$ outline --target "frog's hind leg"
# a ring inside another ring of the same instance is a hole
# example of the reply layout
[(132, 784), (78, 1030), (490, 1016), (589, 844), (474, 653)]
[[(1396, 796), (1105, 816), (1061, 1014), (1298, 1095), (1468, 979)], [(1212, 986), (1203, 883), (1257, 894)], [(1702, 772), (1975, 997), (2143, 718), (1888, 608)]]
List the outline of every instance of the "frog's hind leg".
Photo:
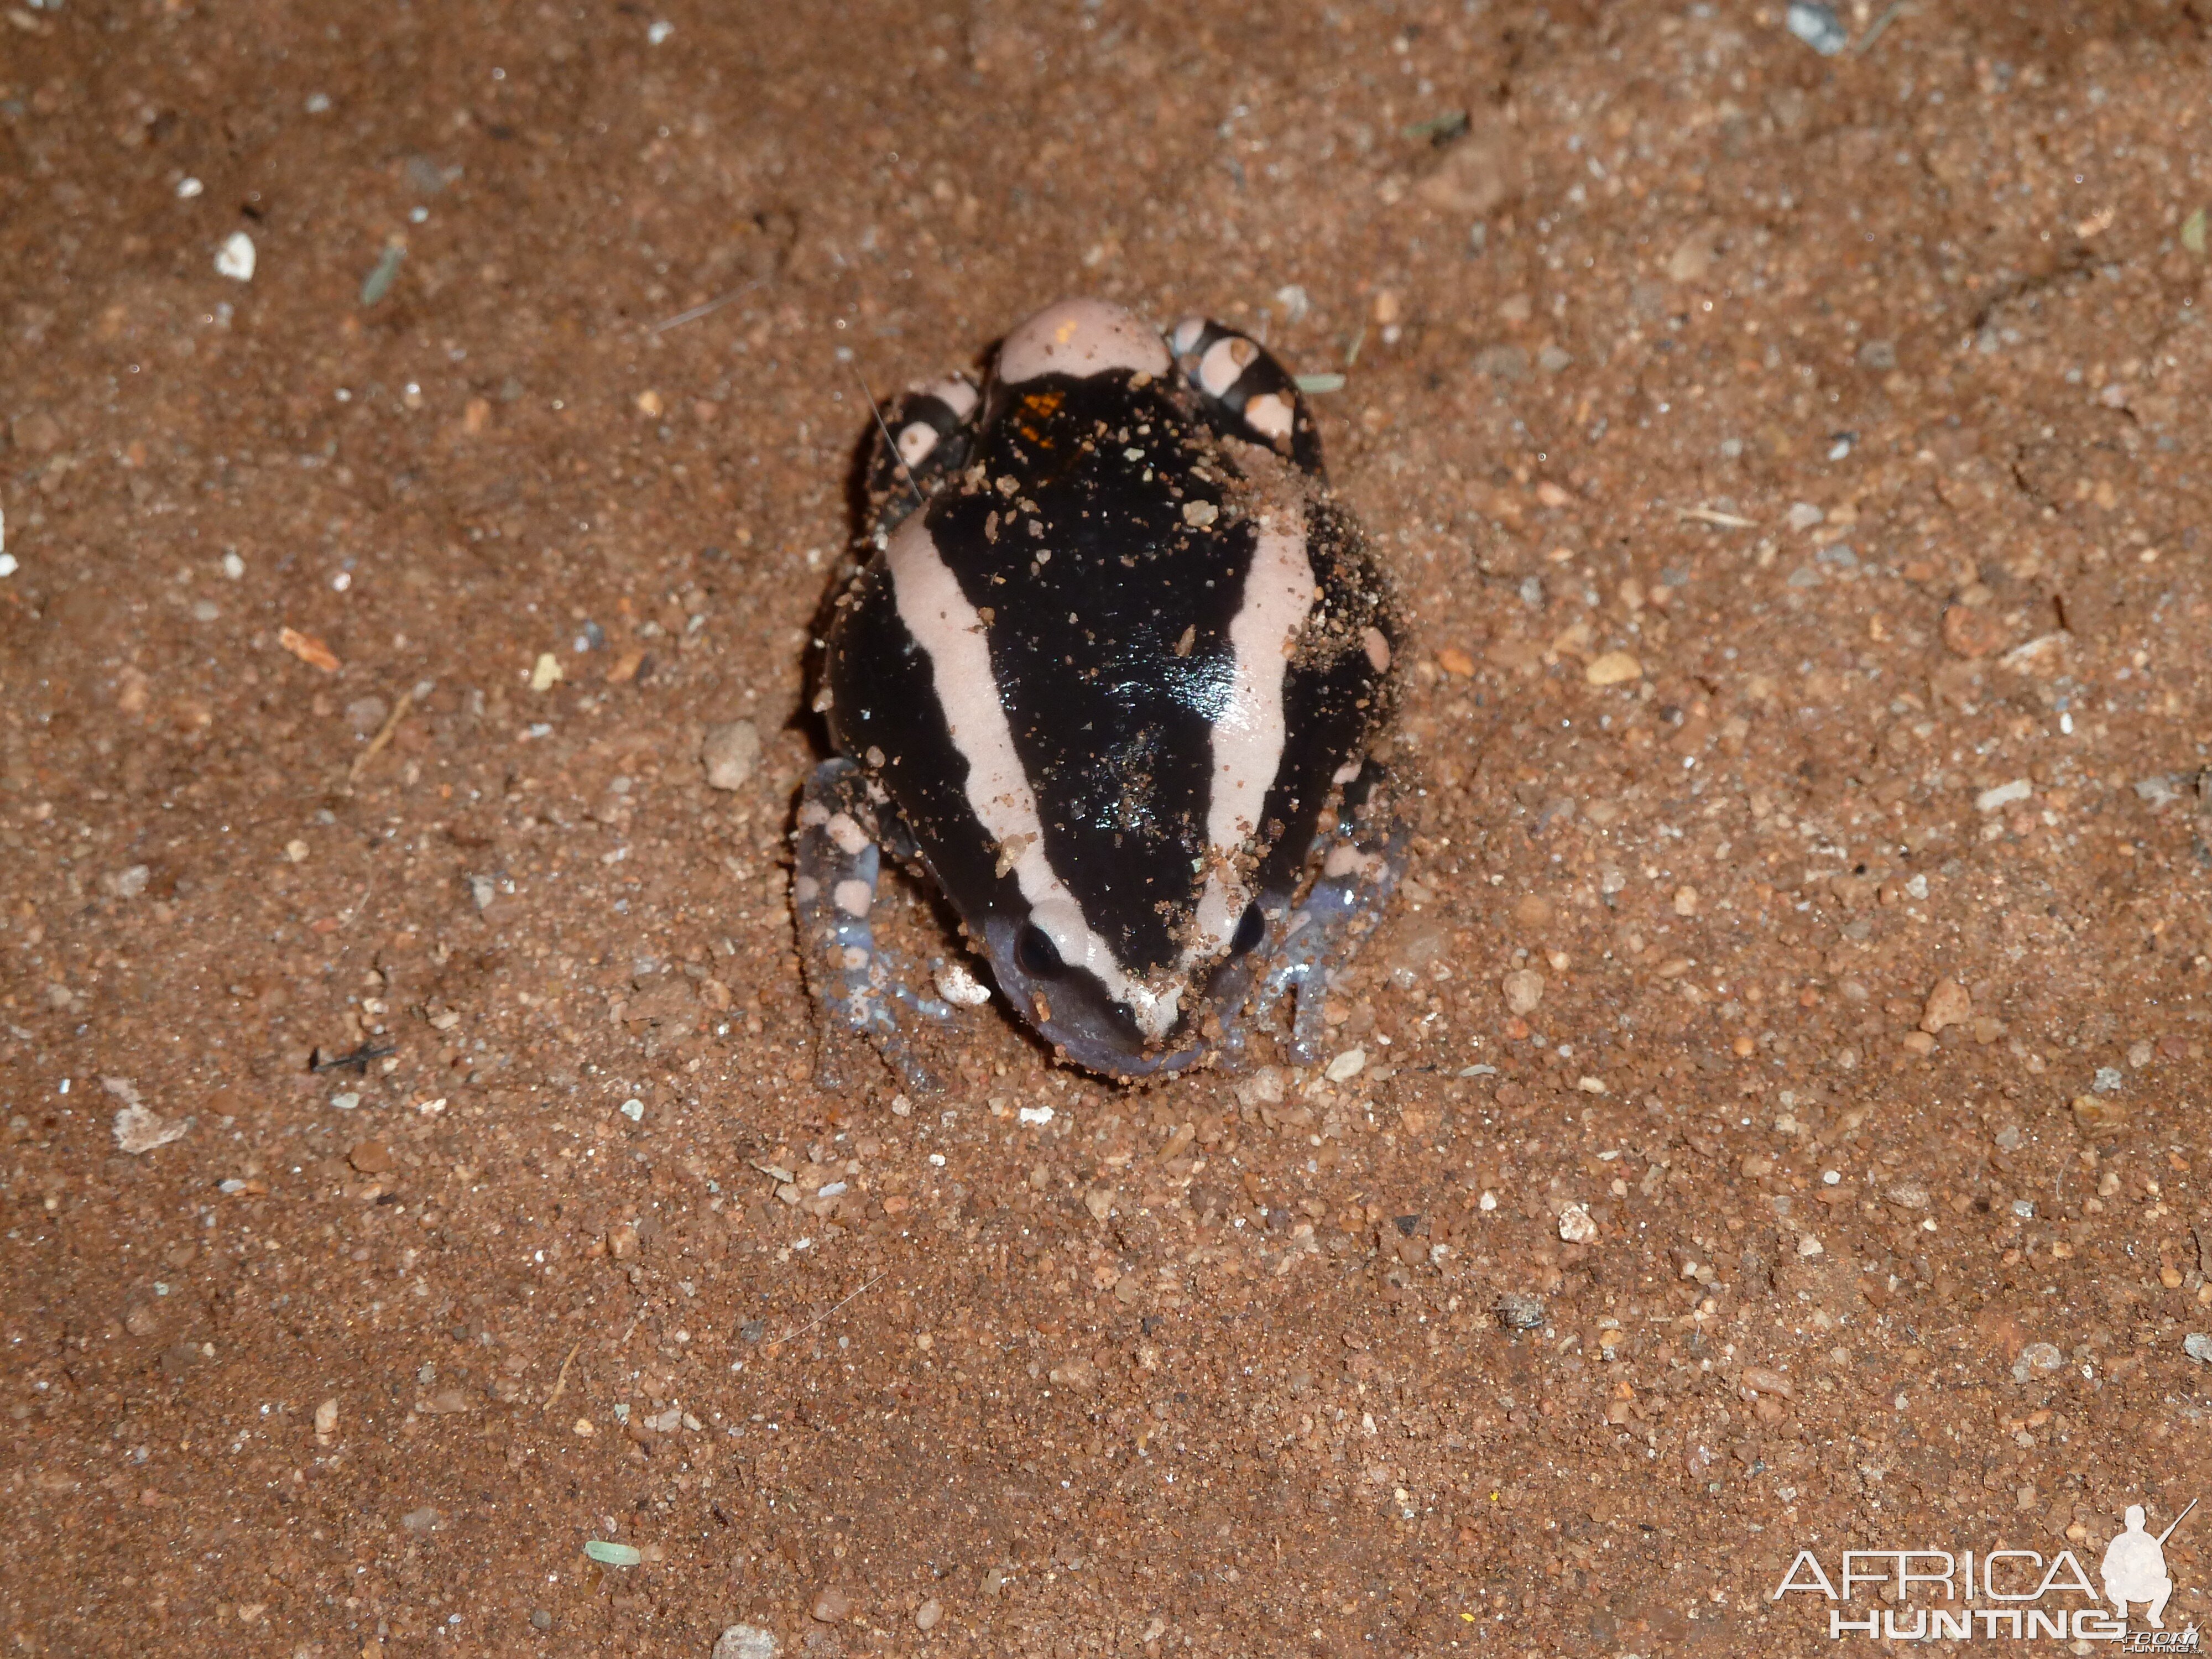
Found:
[[(812, 990), (830, 1024), (866, 1036), (910, 1088), (933, 1091), (938, 1084), (916, 1057), (900, 1023), (901, 1009), (938, 1021), (951, 1018), (952, 1008), (935, 997), (918, 994), (906, 984), (899, 963), (877, 944), (871, 919), (887, 848), (896, 857), (909, 842), (890, 808), (872, 799), (864, 775), (854, 762), (839, 757), (819, 766), (805, 789), (797, 818), (793, 900), (802, 951)], [(823, 1056), (828, 1070), (833, 1046), (825, 1040)]]
[(1294, 996), (1291, 1056), (1296, 1064), (1309, 1065), (1319, 1060), (1325, 1033), (1323, 1010), (1330, 975), (1348, 961), (1378, 921), (1405, 866), (1410, 830), (1396, 810), (1387, 772), (1371, 759), (1344, 789), (1337, 828), (1322, 841), (1322, 868), (1303, 901), (1289, 914), (1260, 994), (1264, 1006), (1287, 991)]
[(1209, 319), (1192, 317), (1176, 325), (1168, 341), (1182, 377), (1205, 400), (1220, 429), (1287, 455), (1302, 470), (1319, 478), (1323, 468), (1317, 429), (1293, 377), (1278, 359), (1251, 337)]
[(945, 478), (965, 466), (972, 445), (973, 427), (979, 405), (979, 392), (965, 377), (955, 375), (914, 386), (878, 412), (882, 423), (872, 447), (866, 478), (870, 532), (878, 537), (886, 536)]

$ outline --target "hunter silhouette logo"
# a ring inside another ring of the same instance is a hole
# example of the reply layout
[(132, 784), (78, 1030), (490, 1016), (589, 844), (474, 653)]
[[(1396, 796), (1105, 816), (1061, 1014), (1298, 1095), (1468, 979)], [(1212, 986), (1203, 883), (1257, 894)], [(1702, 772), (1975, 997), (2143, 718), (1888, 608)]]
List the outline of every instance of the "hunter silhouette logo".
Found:
[[(2197, 1627), (2169, 1632), (2162, 1617), (2176, 1587), (2166, 1564), (2164, 1546), (2197, 1504), (2194, 1498), (2161, 1532), (2150, 1534), (2143, 1505), (2130, 1505), (2100, 1560), (2101, 1594), (2071, 1548), (2048, 1558), (2039, 1551), (2001, 1547), (1980, 1551), (1896, 1547), (1843, 1551), (1832, 1577), (1813, 1549), (1800, 1549), (1769, 1599), (1778, 1603), (1793, 1592), (1812, 1595), (1827, 1602), (1830, 1639), (1859, 1634), (1885, 1642), (2051, 1640), (2115, 1643), (2122, 1652), (2199, 1653)], [(2130, 1607), (2139, 1607), (2148, 1628), (2130, 1632)]]
[(2174, 1587), (2166, 1568), (2162, 1547), (2198, 1501), (2194, 1498), (2164, 1531), (2154, 1538), (2145, 1531), (2146, 1511), (2141, 1505), (2131, 1505), (2124, 1511), (2124, 1530), (2109, 1542), (2101, 1565), (2101, 1576), (2106, 1595), (2121, 1620), (2127, 1619), (2129, 1602), (2146, 1603), (2146, 1621), (2154, 1629), (2164, 1629), (2162, 1613)]

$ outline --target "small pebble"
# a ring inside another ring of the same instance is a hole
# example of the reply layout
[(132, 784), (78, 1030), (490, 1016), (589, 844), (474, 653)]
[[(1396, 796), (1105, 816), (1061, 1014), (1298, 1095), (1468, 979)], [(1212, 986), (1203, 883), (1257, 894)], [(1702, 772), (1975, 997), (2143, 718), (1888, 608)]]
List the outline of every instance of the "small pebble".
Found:
[(2059, 1370), (2065, 1363), (2063, 1355), (2056, 1346), (2046, 1341), (2030, 1344), (2024, 1347), (2012, 1367), (2012, 1375), (2016, 1382), (2027, 1382), (2032, 1374), (2047, 1374)]
[(1540, 1297), (1526, 1292), (1506, 1292), (1500, 1295), (1493, 1304), (1493, 1312), (1504, 1328), (1514, 1330), (1531, 1330), (1539, 1328), (1545, 1323), (1545, 1304)]
[(702, 742), (701, 757), (709, 787), (731, 792), (743, 787), (753, 775), (763, 749), (757, 727), (750, 720), (739, 720), (708, 727)]
[(366, 737), (374, 734), (389, 714), (389, 705), (383, 697), (370, 696), (349, 702), (344, 711), (347, 722), (357, 735)]
[(709, 1659), (776, 1659), (781, 1649), (778, 1639), (772, 1632), (760, 1626), (740, 1623), (726, 1626), (717, 1638)]
[(1367, 1061), (1364, 1048), (1353, 1048), (1337, 1055), (1327, 1067), (1326, 1075), (1329, 1081), (1339, 1083), (1347, 1081), (1364, 1069)]
[(1051, 1122), (1055, 1113), (1051, 1105), (1023, 1106), (1018, 1111), (1018, 1121), (1024, 1125), (1042, 1127)]
[(541, 1607), (533, 1609), (529, 1616), (532, 1627), (542, 1632), (550, 1631), (555, 1620), (550, 1611)]
[(916, 1627), (925, 1632), (933, 1629), (942, 1619), (944, 1611), (941, 1602), (933, 1597), (926, 1601), (917, 1608), (914, 1616)]
[(2109, 1094), (2117, 1092), (2123, 1088), (2125, 1081), (2124, 1075), (2117, 1066), (2099, 1067), (2094, 1074), (2092, 1085), (2094, 1091), (2100, 1094)]
[(2212, 1335), (2199, 1332), (2191, 1332), (2185, 1337), (2183, 1346), (2185, 1355), (2200, 1363), (2212, 1364)]
[(557, 657), (550, 652), (541, 652), (537, 658), (530, 676), (530, 688), (536, 692), (545, 692), (564, 678), (564, 672)]
[(334, 1095), (329, 1103), (334, 1109), (341, 1110), (353, 1110), (360, 1105), (361, 1097), (357, 1092), (348, 1091)]
[(645, 1107), (641, 1098), (632, 1097), (623, 1101), (619, 1108), (620, 1113), (632, 1122), (641, 1121), (644, 1114)]
[(1540, 1003), (1547, 984), (1544, 975), (1524, 968), (1510, 972), (1504, 976), (1502, 988), (1508, 1011), (1516, 1017), (1528, 1015), (1534, 1011)]
[(357, 1171), (366, 1174), (379, 1174), (389, 1171), (393, 1166), (393, 1155), (388, 1145), (378, 1139), (366, 1139), (356, 1144), (349, 1152), (348, 1159)]
[(251, 281), (255, 272), (257, 259), (256, 248), (252, 238), (242, 230), (231, 234), (222, 244), (216, 256), (215, 267), (219, 275), (243, 283)]
[(816, 1594), (810, 1607), (811, 1617), (823, 1623), (838, 1623), (849, 1617), (854, 1608), (856, 1598), (851, 1585), (842, 1581), (836, 1581), (825, 1586)]
[(1643, 670), (1638, 659), (1626, 651), (1612, 651), (1601, 654), (1589, 663), (1585, 670), (1585, 682), (1594, 686), (1603, 687), (1628, 683), (1642, 678)]
[(2074, 1097), (2070, 1103), (2070, 1109), (2078, 1128), (2086, 1137), (2095, 1138), (2115, 1133), (2125, 1125), (2130, 1110), (2124, 1103), (2107, 1097), (2093, 1094), (2083, 1094)]
[(1787, 26), (1793, 35), (1822, 56), (1835, 56), (1844, 51), (1850, 44), (1850, 36), (1832, 8), (1822, 0), (1792, 0), (1787, 10)]
[(1932, 1035), (1951, 1026), (1966, 1024), (1973, 1018), (1973, 1007), (1970, 993), (1955, 980), (1947, 977), (1938, 981), (1927, 998), (1919, 1024), (1920, 1030)]
[(1559, 1214), (1558, 1225), (1559, 1236), (1563, 1241), (1574, 1243), (1585, 1243), (1597, 1237), (1598, 1229), (1586, 1206), (1571, 1204), (1564, 1207)]
[(1819, 1256), (1826, 1253), (1820, 1238), (1808, 1232), (1800, 1237), (1797, 1247), (1797, 1254), (1802, 1257), (1808, 1258)]
[(1985, 814), (2000, 811), (2004, 807), (2029, 799), (2033, 792), (2033, 786), (2028, 779), (2021, 778), (1982, 791), (1976, 796), (1974, 803), (1977, 811)]
[(979, 982), (967, 967), (958, 962), (947, 962), (934, 970), (933, 979), (939, 995), (946, 1001), (960, 1006), (979, 1006), (989, 1001), (990, 990)]

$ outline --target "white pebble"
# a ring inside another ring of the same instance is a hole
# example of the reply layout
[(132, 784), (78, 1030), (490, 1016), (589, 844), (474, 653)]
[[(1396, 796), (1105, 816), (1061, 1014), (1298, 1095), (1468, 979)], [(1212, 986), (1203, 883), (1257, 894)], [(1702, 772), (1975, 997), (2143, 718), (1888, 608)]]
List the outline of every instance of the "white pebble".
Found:
[(2027, 799), (2033, 794), (2033, 786), (2029, 779), (2021, 778), (1982, 791), (1977, 796), (1974, 802), (1977, 811), (1984, 813), (1993, 812), (2014, 803)]
[(1559, 1218), (1559, 1232), (1562, 1241), (1576, 1243), (1587, 1243), (1597, 1237), (1598, 1229), (1586, 1206), (1573, 1204), (1562, 1208)]
[(1366, 1065), (1366, 1056), (1363, 1048), (1354, 1048), (1340, 1054), (1333, 1060), (1327, 1068), (1326, 1074), (1328, 1081), (1342, 1083), (1358, 1074)]
[(1054, 1109), (1049, 1105), (1025, 1106), (1019, 1109), (1018, 1115), (1018, 1121), (1024, 1125), (1043, 1126), (1051, 1122), (1054, 1115)]
[(949, 961), (937, 969), (933, 976), (935, 988), (945, 1000), (963, 1006), (980, 1006), (989, 1000), (990, 993), (963, 963)]
[(649, 44), (657, 46), (665, 42), (675, 33), (675, 26), (671, 22), (665, 21), (657, 21), (649, 26), (647, 34)]
[(624, 1101), (618, 1109), (622, 1114), (634, 1122), (641, 1121), (644, 1113), (644, 1103), (641, 1099), (634, 1097)]
[(225, 576), (233, 580), (242, 580), (246, 568), (243, 559), (234, 551), (226, 551), (222, 561), (222, 568)]
[(241, 282), (250, 282), (254, 276), (257, 261), (257, 252), (252, 238), (242, 230), (231, 234), (222, 244), (216, 256), (215, 267), (218, 274)]
[(781, 1649), (778, 1638), (767, 1629), (747, 1624), (734, 1624), (722, 1630), (712, 1650), (711, 1659), (776, 1659)]
[(204, 185), (198, 177), (187, 176), (179, 181), (175, 188), (176, 196), (180, 199), (189, 200), (198, 197), (204, 192)]

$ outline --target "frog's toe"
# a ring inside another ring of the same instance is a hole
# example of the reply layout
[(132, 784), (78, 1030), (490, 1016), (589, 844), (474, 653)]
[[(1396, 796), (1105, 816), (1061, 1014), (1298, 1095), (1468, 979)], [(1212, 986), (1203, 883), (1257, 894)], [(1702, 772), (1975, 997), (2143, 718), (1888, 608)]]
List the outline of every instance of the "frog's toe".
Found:
[[(876, 814), (860, 769), (848, 759), (826, 762), (808, 782), (797, 818), (793, 899), (803, 951), (815, 995), (830, 1023), (867, 1038), (911, 1085), (934, 1086), (911, 1052), (899, 1022), (902, 1005), (925, 1017), (939, 1018), (942, 1004), (909, 990), (897, 962), (878, 945), (870, 921), (883, 868)], [(830, 1069), (828, 1044), (824, 1044), (825, 1075)]]
[(1183, 380), (1224, 417), (1220, 423), (1234, 434), (1289, 455), (1297, 465), (1318, 477), (1322, 468), (1317, 430), (1291, 376), (1281, 362), (1249, 336), (1206, 318), (1192, 317), (1177, 325), (1168, 339)]

